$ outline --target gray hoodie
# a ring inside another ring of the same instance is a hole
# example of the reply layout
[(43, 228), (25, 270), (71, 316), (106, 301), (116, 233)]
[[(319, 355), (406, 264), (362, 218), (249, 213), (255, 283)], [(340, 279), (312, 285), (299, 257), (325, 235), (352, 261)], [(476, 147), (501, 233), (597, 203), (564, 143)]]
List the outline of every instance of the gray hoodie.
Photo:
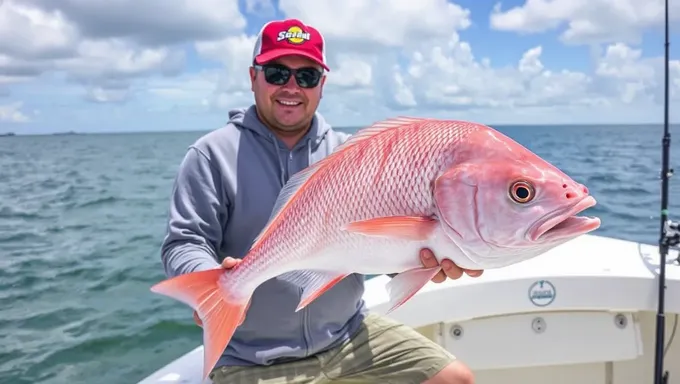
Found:
[[(311, 130), (291, 151), (259, 121), (254, 105), (249, 108), (230, 111), (228, 124), (199, 138), (188, 150), (179, 168), (172, 192), (167, 233), (162, 246), (162, 262), (168, 277), (190, 272), (216, 268), (226, 256), (240, 258), (246, 255), (253, 240), (265, 226), (280, 190), (290, 176), (330, 154), (334, 148), (345, 141), (350, 135), (334, 131), (317, 112)], [(298, 313), (294, 311), (301, 297), (302, 289), (277, 278), (267, 281), (255, 291), (245, 322), (238, 328), (217, 365), (265, 365), (309, 356), (334, 346), (346, 339), (358, 328), (365, 314), (363, 275), (350, 275)]]

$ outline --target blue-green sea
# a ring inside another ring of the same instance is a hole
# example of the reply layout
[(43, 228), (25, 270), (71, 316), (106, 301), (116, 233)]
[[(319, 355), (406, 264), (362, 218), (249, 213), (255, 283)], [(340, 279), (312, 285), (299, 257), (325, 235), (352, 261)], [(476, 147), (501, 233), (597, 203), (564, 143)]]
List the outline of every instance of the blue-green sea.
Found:
[[(164, 278), (159, 256), (171, 186), (177, 167), (187, 147), (204, 132), (176, 133), (92, 134), (0, 137), (0, 383), (86, 383), (109, 384), (133, 383), (201, 343), (201, 330), (193, 324), (190, 309), (181, 303), (151, 293), (148, 287)], [(661, 141), (662, 125), (649, 126), (605, 126), (497, 127), (588, 186), (600, 204), (589, 213), (601, 216), (603, 224), (597, 234), (650, 243), (657, 243), (659, 222)], [(679, 181), (671, 181), (671, 213), (680, 205)], [(672, 158), (677, 166), (680, 148), (674, 141)], [(680, 141), (680, 129), (673, 127), (676, 140)]]

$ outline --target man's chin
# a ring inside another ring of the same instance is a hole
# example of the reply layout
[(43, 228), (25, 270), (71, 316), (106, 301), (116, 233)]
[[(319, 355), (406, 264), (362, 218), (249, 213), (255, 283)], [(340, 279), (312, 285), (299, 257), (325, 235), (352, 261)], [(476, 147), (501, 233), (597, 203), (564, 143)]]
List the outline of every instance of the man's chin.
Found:
[(292, 135), (308, 129), (311, 122), (310, 118), (306, 119), (300, 116), (295, 116), (286, 115), (282, 116), (275, 116), (275, 122), (277, 125), (278, 130), (284, 133), (289, 133)]

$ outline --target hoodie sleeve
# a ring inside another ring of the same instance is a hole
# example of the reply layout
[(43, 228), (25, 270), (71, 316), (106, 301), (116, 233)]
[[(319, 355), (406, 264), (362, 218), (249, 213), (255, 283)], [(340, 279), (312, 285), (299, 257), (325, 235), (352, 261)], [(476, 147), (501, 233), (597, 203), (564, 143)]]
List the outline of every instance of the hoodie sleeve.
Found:
[(223, 230), (221, 223), (226, 222), (228, 203), (221, 187), (222, 180), (212, 167), (208, 158), (196, 148), (191, 146), (180, 165), (172, 191), (166, 235), (161, 248), (161, 259), (167, 276), (172, 277), (186, 273), (216, 268), (220, 266), (217, 256), (217, 250), (222, 242)]

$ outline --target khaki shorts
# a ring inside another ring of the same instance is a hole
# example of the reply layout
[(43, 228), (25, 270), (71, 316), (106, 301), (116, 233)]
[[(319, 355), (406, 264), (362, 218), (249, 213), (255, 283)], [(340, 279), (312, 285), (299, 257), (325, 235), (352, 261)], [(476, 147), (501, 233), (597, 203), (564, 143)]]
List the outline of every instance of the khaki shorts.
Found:
[(356, 334), (347, 342), (335, 348), (305, 359), (268, 366), (242, 367), (238, 366), (218, 367), (209, 375), (214, 384), (282, 384), (286, 383), (303, 384), (381, 383), (388, 384), (420, 384), (433, 376), (456, 359), (453, 355), (411, 328), (387, 318), (374, 314), (369, 314)]

